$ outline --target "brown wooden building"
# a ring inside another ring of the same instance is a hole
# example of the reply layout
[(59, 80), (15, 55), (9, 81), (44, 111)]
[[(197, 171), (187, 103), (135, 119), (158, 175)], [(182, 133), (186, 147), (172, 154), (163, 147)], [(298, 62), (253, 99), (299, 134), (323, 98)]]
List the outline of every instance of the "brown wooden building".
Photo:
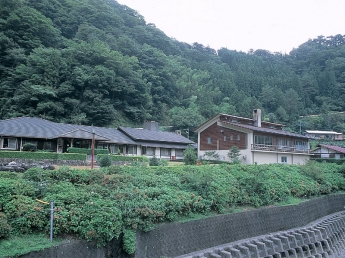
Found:
[(283, 130), (284, 125), (280, 124), (261, 121), (261, 110), (256, 108), (253, 112), (253, 119), (224, 114), (218, 114), (201, 125), (194, 131), (198, 133), (198, 153), (199, 159), (203, 159), (205, 152), (214, 151), (219, 155), (221, 160), (229, 161), (228, 154), (230, 147), (237, 146), (240, 150), (240, 159), (243, 164), (256, 164), (276, 163), (303, 164), (310, 158), (309, 147), (309, 138), (305, 136), (289, 132)]

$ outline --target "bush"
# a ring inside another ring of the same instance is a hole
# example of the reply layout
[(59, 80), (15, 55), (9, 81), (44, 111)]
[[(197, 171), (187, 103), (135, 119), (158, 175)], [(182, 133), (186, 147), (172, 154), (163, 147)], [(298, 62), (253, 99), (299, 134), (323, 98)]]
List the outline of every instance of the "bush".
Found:
[(126, 229), (128, 230), (124, 230), (123, 239), (123, 247), (124, 251), (128, 253), (128, 254), (132, 254), (135, 252), (136, 244), (136, 231)]
[[(110, 159), (114, 162), (149, 162), (149, 158), (148, 158), (145, 156), (131, 156), (113, 155), (106, 155), (112, 158)], [(101, 158), (102, 156), (106, 156), (103, 154), (99, 154), (98, 153), (97, 158)]]
[(4, 213), (0, 212), (0, 239), (4, 237), (7, 237), (9, 235), (11, 228), (12, 227), (8, 224), (7, 217)]
[(168, 160), (164, 159), (160, 159), (158, 163), (159, 163), (159, 166), (167, 166), (168, 164)]
[(0, 158), (14, 158), (25, 159), (44, 160), (42, 159), (51, 160), (86, 160), (86, 154), (70, 153), (63, 153), (43, 152), (30, 152), (10, 151), (0, 151)]
[(151, 166), (159, 166), (159, 161), (157, 157), (155, 156), (154, 156), (150, 159), (149, 164)]
[[(91, 155), (92, 153), (92, 149), (81, 148), (69, 147), (67, 151), (69, 152), (67, 153), (75, 153)], [(94, 149), (94, 153), (95, 155), (102, 154), (109, 154), (109, 150), (107, 149)]]
[(197, 161), (197, 155), (194, 148), (190, 146), (189, 145), (185, 151), (184, 149), (183, 156), (184, 154), (183, 160), (186, 166), (187, 165), (195, 165)]
[(108, 155), (106, 156), (101, 156), (101, 158), (96, 162), (98, 163), (100, 167), (107, 167), (111, 166), (112, 162), (112, 160), (110, 156)]
[(235, 164), (239, 164), (241, 163), (240, 159), (239, 161), (240, 151), (238, 147), (237, 146), (233, 146), (229, 149), (228, 156), (234, 165)]
[(27, 143), (23, 145), (23, 151), (36, 151), (37, 149), (37, 145), (32, 143)]

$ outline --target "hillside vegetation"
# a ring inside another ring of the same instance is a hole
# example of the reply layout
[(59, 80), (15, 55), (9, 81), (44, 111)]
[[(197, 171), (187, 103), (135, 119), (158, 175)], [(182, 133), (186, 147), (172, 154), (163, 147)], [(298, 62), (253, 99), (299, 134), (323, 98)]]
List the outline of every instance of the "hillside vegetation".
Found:
[(0, 237), (3, 241), (7, 238), (29, 234), (44, 233), (49, 236), (49, 207), (35, 200), (39, 199), (48, 202), (53, 200), (55, 204), (54, 223), (54, 237), (70, 235), (89, 240), (97, 240), (100, 246), (124, 233), (124, 249), (129, 253), (135, 252), (135, 230), (149, 231), (159, 223), (223, 213), (233, 212), (244, 207), (249, 208), (286, 203), (293, 198), (307, 198), (345, 190), (344, 166), (327, 163), (311, 163), (302, 166), (292, 165), (230, 165), (172, 166), (149, 167), (136, 165), (123, 167), (114, 166), (97, 170), (81, 170), (65, 167), (55, 171), (39, 169), (31, 169), (23, 173), (0, 172)]
[[(304, 129), (329, 129), (345, 132), (345, 118), (343, 114), (333, 118), (328, 117), (329, 111), (345, 111), (345, 86), (345, 41), (343, 35), (323, 36), (308, 41), (297, 47), (288, 54), (274, 53), (261, 49), (252, 50), (245, 53), (224, 48), (217, 50), (195, 43), (190, 45), (168, 37), (153, 24), (148, 24), (138, 12), (111, 0), (0, 0), (0, 103), (0, 119), (22, 116), (35, 116), (59, 122), (104, 126), (133, 125), (141, 124), (145, 120), (157, 120), (162, 125), (170, 125), (176, 128), (194, 128), (218, 112), (250, 117), (254, 108), (262, 108), (265, 120), (289, 124), (287, 129), (299, 132), (300, 126)], [(299, 121), (299, 115), (324, 114), (318, 122)]]

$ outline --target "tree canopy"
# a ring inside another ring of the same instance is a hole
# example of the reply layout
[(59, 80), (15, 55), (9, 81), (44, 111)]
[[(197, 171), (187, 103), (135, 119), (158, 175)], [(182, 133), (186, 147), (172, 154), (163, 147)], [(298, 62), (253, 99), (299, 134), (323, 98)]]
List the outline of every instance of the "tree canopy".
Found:
[(298, 121), (309, 115), (323, 114), (321, 122), (304, 121), (304, 129), (339, 130), (345, 133), (345, 117), (338, 112), (339, 119), (330, 119), (330, 112), (345, 111), (345, 35), (323, 36), (311, 39), (294, 49), (289, 54), (273, 53), (263, 49), (252, 50), (247, 53), (222, 48), (217, 51), (196, 42), (191, 45), (168, 37), (152, 24), (147, 24), (144, 17), (134, 10), (110, 0), (20, 0), (16, 1), (0, 0), (0, 119), (22, 116), (35, 116), (59, 122), (104, 126), (137, 125), (148, 119), (154, 120), (177, 129), (195, 127), (218, 112), (251, 117), (252, 109), (261, 108), (265, 120), (287, 124), (292, 131), (299, 131)]

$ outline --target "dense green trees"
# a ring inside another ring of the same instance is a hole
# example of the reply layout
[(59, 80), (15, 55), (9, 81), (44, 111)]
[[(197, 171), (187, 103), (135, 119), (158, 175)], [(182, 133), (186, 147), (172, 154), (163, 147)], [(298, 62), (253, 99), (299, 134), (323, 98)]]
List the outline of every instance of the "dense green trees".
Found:
[[(262, 108), (265, 121), (286, 123), (291, 130), (298, 131), (299, 116), (324, 113), (326, 102), (328, 111), (345, 111), (344, 99), (345, 95), (345, 37), (341, 35), (312, 39), (285, 55), (260, 49), (244, 53), (222, 48), (217, 51), (198, 43), (190, 45), (170, 38), (152, 24), (146, 24), (144, 17), (128, 7), (109, 0), (22, 0), (16, 1), (0, 0), (0, 119), (26, 115), (42, 117), (54, 121), (105, 126), (128, 125), (137, 125), (148, 119), (171, 125), (177, 129), (192, 128), (218, 113), (226, 113), (250, 117), (253, 108)], [(321, 123), (304, 123), (305, 129), (344, 130), (343, 120), (326, 119), (325, 113)]]

